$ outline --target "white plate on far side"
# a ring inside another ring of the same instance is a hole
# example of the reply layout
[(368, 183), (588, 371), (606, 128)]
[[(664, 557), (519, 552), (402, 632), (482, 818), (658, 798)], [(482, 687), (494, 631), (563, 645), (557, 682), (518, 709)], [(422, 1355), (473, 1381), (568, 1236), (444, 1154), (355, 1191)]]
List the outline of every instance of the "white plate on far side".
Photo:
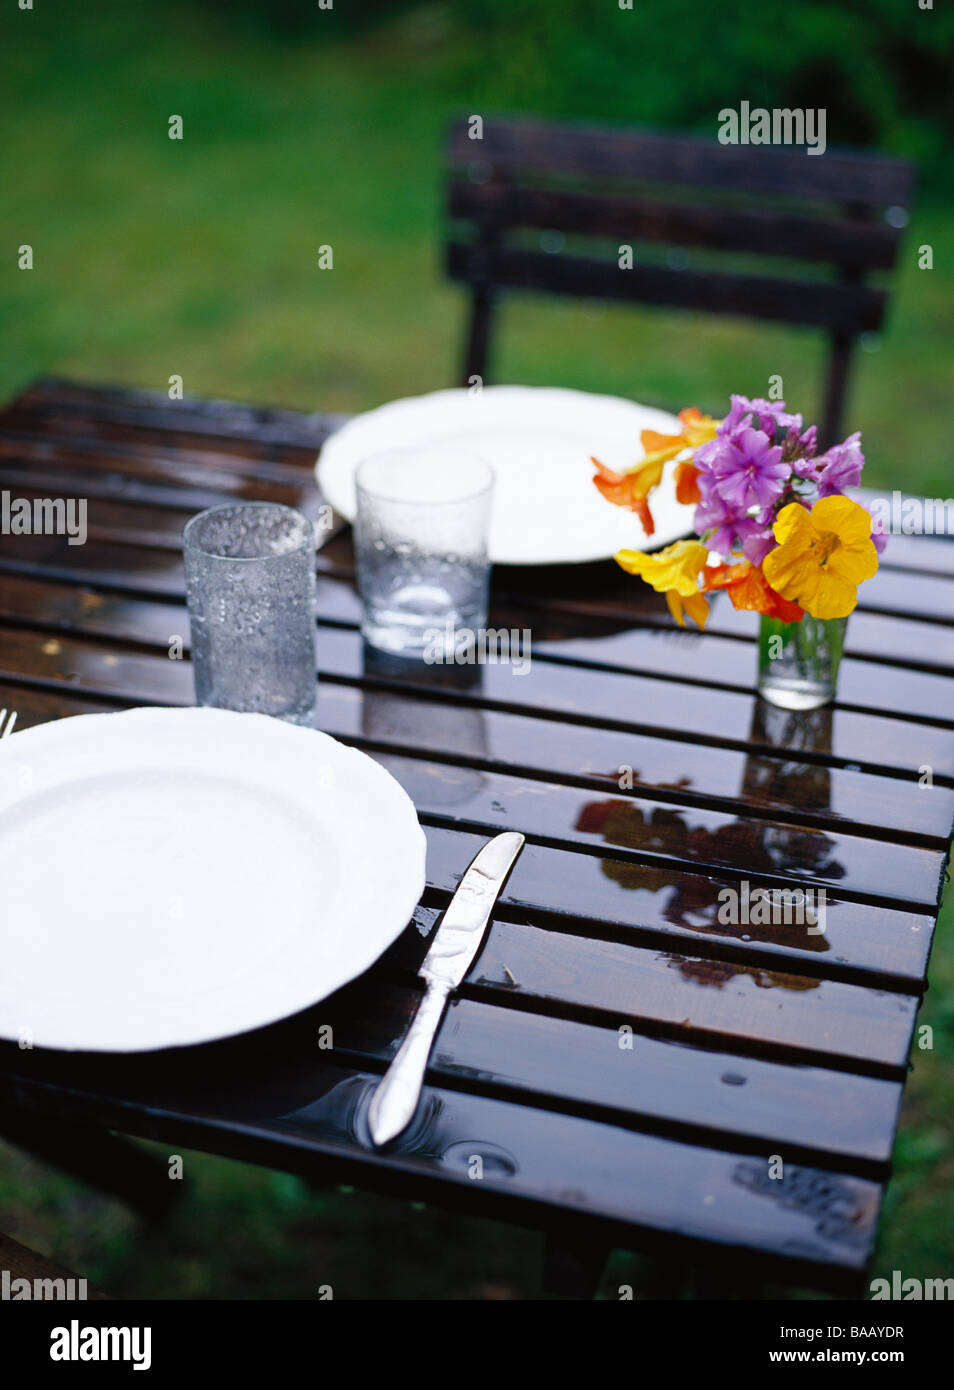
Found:
[(76, 716), (18, 732), (0, 743), (0, 1037), (51, 1048), (126, 1052), (197, 1043), (240, 1033), (278, 1020), (319, 1001), (369, 967), (406, 927), (424, 886), (425, 840), (412, 803), (398, 783), (372, 759), (324, 734), (257, 715), (202, 708), (142, 709), (115, 714)]
[(350, 522), (356, 511), (354, 476), (358, 464), (371, 454), (416, 446), (460, 447), (483, 457), (494, 469), (496, 481), (490, 540), (491, 561), (502, 564), (538, 564), (584, 562), (609, 558), (620, 548), (659, 548), (692, 531), (693, 508), (676, 503), (671, 462), (651, 502), (656, 531), (648, 539), (636, 515), (605, 500), (594, 486), (591, 454), (613, 470), (622, 471), (642, 459), (641, 430), (678, 433), (679, 423), (671, 414), (619, 398), (559, 388), (490, 386), (474, 392), (461, 388), (395, 401), (350, 420), (323, 445), (316, 472), (325, 498)]

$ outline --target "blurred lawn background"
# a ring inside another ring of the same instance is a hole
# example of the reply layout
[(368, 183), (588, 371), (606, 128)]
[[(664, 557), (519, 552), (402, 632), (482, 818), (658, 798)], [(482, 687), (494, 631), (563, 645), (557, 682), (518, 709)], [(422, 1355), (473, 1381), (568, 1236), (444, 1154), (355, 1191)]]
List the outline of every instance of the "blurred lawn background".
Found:
[[(769, 10), (751, 0), (677, 0), (625, 10), (584, 0), (484, 0), (481, 4), (338, 0), (326, 11), (313, 0), (90, 1), (81, 7), (36, 0), (32, 12), (7, 5), (0, 20), (0, 247), (0, 398), (7, 398), (41, 372), (163, 390), (177, 373), (190, 394), (344, 412), (455, 383), (465, 315), (463, 293), (441, 279), (441, 153), (447, 119), (462, 114), (523, 113), (714, 132), (723, 105), (825, 106), (829, 145), (868, 145), (917, 160), (921, 178), (885, 332), (858, 354), (846, 427), (863, 429), (871, 482), (949, 498), (954, 492), (949, 439), (954, 246), (947, 152), (954, 123), (954, 15), (887, 0), (809, 0)], [(538, 1293), (538, 1237), (347, 1192), (312, 1193), (297, 1180), (197, 1156), (186, 1160), (191, 1187), (179, 1219), (147, 1239), (121, 1208), (3, 1148), (0, 1152), (0, 1227), (121, 1294), (166, 1297), (310, 1296), (326, 1282), (342, 1297), (526, 1297)], [(494, 380), (580, 386), (674, 409), (689, 403), (720, 414), (731, 390), (764, 394), (769, 374), (781, 374), (789, 407), (817, 414), (825, 345), (815, 333), (594, 304), (510, 299), (503, 312)], [(954, 1158), (949, 1127), (954, 1091), (954, 923), (949, 903), (941, 924), (922, 1021), (934, 1026), (934, 1051), (915, 1052), (875, 1273), (954, 1274)], [(660, 1269), (617, 1256), (603, 1287), (631, 1281), (640, 1297), (663, 1289)], [(35, 270), (17, 270), (16, 247), (33, 246)], [(320, 245), (334, 247), (334, 271), (317, 269)], [(935, 270), (918, 270), (918, 247), (932, 245)], [(168, 140), (169, 116), (183, 117), (184, 140)]]

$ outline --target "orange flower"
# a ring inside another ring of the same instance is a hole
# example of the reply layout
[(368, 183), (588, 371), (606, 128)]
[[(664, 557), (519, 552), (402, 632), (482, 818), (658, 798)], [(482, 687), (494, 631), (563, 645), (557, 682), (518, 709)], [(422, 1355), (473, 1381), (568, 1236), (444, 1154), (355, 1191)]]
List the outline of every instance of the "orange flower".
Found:
[(666, 462), (688, 448), (696, 448), (714, 438), (719, 421), (712, 417), (702, 415), (697, 407), (681, 410), (678, 415), (682, 428), (677, 435), (665, 435), (652, 430), (641, 431), (641, 442), (645, 452), (645, 463), (650, 460)]
[(876, 574), (879, 559), (871, 538), (871, 514), (863, 507), (845, 496), (832, 495), (817, 500), (810, 511), (798, 503), (791, 503), (781, 509), (774, 523), (774, 533), (779, 545), (767, 555), (763, 563), (766, 579), (786, 598), (798, 603), (816, 619), (845, 618), (857, 605), (857, 585)]
[(726, 589), (734, 607), (738, 610), (756, 611), (786, 623), (801, 621), (805, 611), (795, 603), (784, 598), (769, 585), (760, 569), (747, 561), (732, 565), (721, 565), (707, 568), (703, 573), (702, 589), (707, 592), (717, 589)]
[(698, 470), (692, 462), (688, 460), (677, 464), (674, 474), (677, 501), (684, 505), (693, 505), (701, 502), (701, 494), (698, 482)]
[[(652, 430), (641, 431), (641, 442), (645, 455), (634, 467), (622, 473), (610, 469), (595, 458), (590, 458), (598, 471), (593, 481), (603, 496), (616, 505), (627, 507), (638, 514), (647, 536), (654, 534), (654, 525), (648, 503), (649, 494), (661, 482), (664, 464), (688, 448), (696, 448), (714, 437), (718, 421), (693, 407), (679, 412), (681, 431), (675, 435), (665, 435)], [(677, 501), (690, 504), (701, 500), (696, 482), (697, 471), (688, 460), (676, 472)]]
[(602, 464), (594, 456), (590, 459), (598, 470), (593, 480), (602, 495), (609, 501), (619, 506), (623, 506), (637, 513), (647, 536), (652, 536), (655, 528), (647, 500), (648, 492), (659, 483), (662, 475), (663, 462), (637, 465), (635, 469), (620, 474)]

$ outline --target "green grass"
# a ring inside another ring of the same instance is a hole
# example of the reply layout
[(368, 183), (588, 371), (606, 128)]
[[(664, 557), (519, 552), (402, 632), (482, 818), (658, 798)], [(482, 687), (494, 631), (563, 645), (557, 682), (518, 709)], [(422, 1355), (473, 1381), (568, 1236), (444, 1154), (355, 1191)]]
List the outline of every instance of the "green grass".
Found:
[[(455, 382), (465, 308), (461, 292), (443, 281), (440, 268), (441, 149), (445, 122), (454, 113), (517, 111), (675, 123), (684, 108), (702, 129), (710, 107), (691, 100), (695, 75), (715, 95), (728, 50), (763, 70), (759, 16), (741, 34), (711, 7), (697, 7), (687, 76), (643, 62), (646, 43), (676, 52), (687, 2), (635, 18), (628, 48), (580, 44), (558, 6), (515, 4), (513, 44), (492, 24), (476, 26), (468, 7), (436, 4), (391, 11), (385, 23), (347, 34), (340, 23), (273, 33), (240, 4), (228, 20), (204, 6), (98, 0), (89, 6), (5, 7), (0, 23), (2, 139), (0, 143), (0, 397), (8, 397), (41, 372), (161, 389), (178, 373), (189, 393), (344, 412)], [(188, 1156), (189, 1194), (181, 1217), (148, 1242), (121, 1209), (6, 1149), (0, 1161), (0, 1227), (120, 1292), (166, 1297), (312, 1296), (316, 1285), (331, 1281), (346, 1296), (528, 1296), (536, 1292), (537, 1237), (377, 1199), (310, 1191), (295, 1180), (199, 1156)], [(780, 373), (789, 405), (811, 418), (818, 410), (824, 344), (812, 333), (601, 305), (514, 299), (503, 310), (494, 379), (580, 386), (674, 408), (693, 403), (717, 413), (733, 390), (759, 394)], [(919, 201), (908, 229), (886, 332), (858, 356), (847, 426), (863, 429), (871, 483), (951, 496), (948, 347), (954, 328), (954, 228), (934, 184)], [(923, 1020), (934, 1028), (934, 1051), (915, 1051), (875, 1272), (947, 1275), (954, 1257), (950, 1123), (954, 1089), (954, 923), (949, 905), (941, 921)], [(931, 151), (928, 128), (897, 115), (894, 148)], [(604, 1287), (620, 1282), (643, 1266), (620, 1258)], [(837, 46), (840, 20), (821, 5), (819, 23)], [(34, 247), (35, 270), (17, 270), (15, 247)], [(871, 53), (859, 65), (861, 92), (874, 90)], [(932, 245), (936, 270), (918, 270), (917, 247)], [(334, 247), (334, 270), (316, 268), (322, 244)], [(184, 140), (166, 138), (173, 113), (184, 117)], [(612, 63), (615, 83), (600, 82), (601, 63)]]

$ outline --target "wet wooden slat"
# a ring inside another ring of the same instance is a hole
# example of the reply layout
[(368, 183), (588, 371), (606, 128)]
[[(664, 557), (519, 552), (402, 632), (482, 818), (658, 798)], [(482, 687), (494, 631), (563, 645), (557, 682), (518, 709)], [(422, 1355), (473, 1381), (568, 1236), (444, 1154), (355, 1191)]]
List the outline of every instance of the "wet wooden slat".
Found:
[[(693, 863), (743, 874), (747, 868), (764, 878), (785, 876), (799, 882), (924, 906), (934, 905), (944, 860), (943, 851), (873, 841), (854, 834), (832, 833), (802, 825), (786, 825), (708, 809), (693, 809), (663, 800), (643, 801), (637, 796), (594, 795), (550, 781), (549, 785), (495, 772), (448, 766), (437, 760), (397, 758), (379, 753), (378, 758), (407, 787), (421, 812), (461, 820), (490, 829), (519, 828), (539, 838), (633, 853), (638, 863)], [(29, 674), (135, 699), (157, 698), (174, 703), (191, 703), (191, 671), (178, 661), (124, 652), (121, 656), (70, 636), (59, 640), (14, 629), (6, 639), (3, 675)], [(170, 610), (158, 616), (167, 620), (161, 640), (168, 650), (182, 633), (183, 612)], [(471, 719), (458, 718), (458, 738), (469, 733), (473, 752), (479, 735), (479, 712), (471, 711)], [(550, 743), (552, 732), (547, 726), (534, 730), (538, 747)], [(96, 616), (96, 595), (86, 595), (88, 611)], [(935, 788), (917, 788), (928, 804)], [(427, 705), (420, 708), (420, 720), (428, 721)]]
[[(272, 501), (298, 506), (319, 493), (313, 475), (279, 465), (261, 471), (242, 460), (233, 461), (203, 454), (190, 458), (185, 452), (135, 450), (126, 445), (110, 454), (97, 445), (88, 452), (27, 448), (0, 434), (0, 461), (11, 495), (18, 496), (31, 489), (44, 495), (102, 498), (117, 503), (127, 500), (132, 506), (144, 500), (148, 505), (190, 507), (198, 495), (199, 509), (234, 499)], [(118, 529), (135, 529), (126, 523)]]
[[(98, 474), (90, 470), (79, 474), (60, 459), (48, 464), (30, 464), (20, 459), (9, 464), (0, 463), (0, 487), (9, 490), (12, 496), (25, 496), (29, 490), (47, 497), (99, 499), (109, 505), (134, 503), (153, 510), (169, 510), (190, 516), (203, 509), (236, 500), (271, 501), (300, 506), (304, 488), (215, 476), (208, 485), (172, 484), (163, 469), (161, 478), (142, 479), (105, 470)], [(117, 528), (121, 534), (130, 531), (126, 525)], [(100, 514), (97, 519), (102, 530), (104, 517)], [(0, 459), (3, 459), (3, 441), (0, 439)]]
[[(805, 925), (729, 923), (719, 921), (720, 896), (727, 881), (700, 873), (674, 872), (533, 844), (525, 847), (499, 902), (505, 915), (579, 933), (669, 950), (695, 952), (814, 976), (917, 991), (923, 979), (935, 916), (831, 898), (826, 903), (826, 929), (823, 935), (809, 935)], [(428, 825), (428, 883), (445, 893), (453, 892), (465, 867), (487, 837)]]
[(341, 423), (342, 417), (320, 411), (309, 415), (286, 409), (250, 406), (230, 401), (207, 400), (189, 397), (173, 401), (166, 392), (93, 387), (49, 377), (36, 382), (5, 408), (0, 421), (28, 418), (38, 434), (45, 423), (56, 428), (61, 420), (97, 423), (109, 430), (164, 431), (169, 434), (216, 437), (220, 441), (234, 441), (242, 452), (258, 448), (307, 451), (316, 447)]
[[(606, 726), (633, 727), (695, 742), (772, 749), (772, 740), (755, 726), (760, 703), (754, 695), (705, 688), (615, 671), (599, 671), (535, 661), (526, 676), (516, 676), (513, 667), (487, 664), (475, 669), (472, 691), (442, 689), (447, 698), (468, 698), (489, 705), (501, 705)], [(954, 731), (835, 708), (829, 746), (811, 755), (820, 760), (868, 767), (879, 772), (883, 766), (915, 778), (926, 765), (935, 779), (954, 780)], [(130, 560), (126, 586), (159, 594), (178, 594), (182, 562), (171, 552), (150, 552), (145, 562), (134, 547), (104, 546), (96, 542), (73, 548), (75, 570), (70, 570), (64, 537), (28, 537), (37, 559), (29, 570), (118, 589), (122, 580), (121, 559)], [(353, 680), (367, 675), (358, 634), (331, 628), (324, 631), (319, 653), (323, 671)], [(436, 676), (434, 667), (404, 671), (398, 684), (433, 692)], [(4, 567), (16, 574), (19, 565), (6, 561)], [(398, 681), (392, 670), (386, 679)]]
[[(533, 652), (548, 659), (573, 661), (648, 674), (665, 673), (669, 678), (742, 690), (755, 690), (757, 679), (758, 651), (753, 631), (751, 641), (737, 641), (711, 632), (701, 636), (657, 630), (632, 628), (625, 632), (579, 637), (567, 634), (554, 639), (544, 636), (533, 641)], [(865, 660), (848, 655), (840, 664), (836, 707), (903, 715), (928, 722), (954, 724), (954, 673), (929, 672)]]
[[(187, 463), (179, 453), (173, 463), (159, 455), (151, 462), (153, 485), (140, 481), (140, 495), (130, 495), (127, 490), (127, 465), (137, 461), (139, 479), (148, 478), (145, 462), (128, 451), (116, 461), (124, 470), (119, 479), (113, 470), (102, 479), (102, 464), (108, 461), (99, 453), (100, 468), (65, 468), (69, 460), (58, 454), (55, 461), (59, 471), (46, 481), (24, 469), (10, 471), (0, 466), (0, 483), (29, 499), (50, 495), (50, 485), (58, 489), (55, 495), (86, 497), (89, 525), (99, 539), (123, 541), (138, 536), (144, 545), (179, 547), (183, 527), (198, 508), (191, 497), (175, 506), (166, 501), (158, 514), (155, 503), (160, 492), (154, 479), (186, 470), (186, 478), (194, 484), (201, 482), (208, 495), (218, 483), (222, 502), (232, 496), (279, 501), (298, 507), (317, 504), (320, 494), (312, 478), (273, 476)], [(883, 568), (859, 590), (859, 610), (954, 624), (954, 578)], [(631, 593), (617, 585), (619, 597), (615, 604), (602, 603), (607, 611), (614, 609), (619, 617), (632, 616)], [(349, 549), (343, 549), (339, 561), (344, 575), (350, 576), (354, 561)], [(11, 444), (0, 439), (0, 460), (10, 456)], [(85, 460), (73, 450), (70, 457), (74, 464)], [(628, 588), (635, 591), (636, 585), (629, 579)]]
[[(770, 1057), (879, 1077), (904, 1079), (918, 1001), (910, 995), (713, 958), (657, 950), (514, 922), (497, 912), (481, 952), (461, 989), (464, 996), (614, 1027), (628, 1022), (640, 1034), (703, 1044), (742, 1056)], [(407, 981), (417, 974), (441, 908), (421, 905), (414, 914), (413, 925), (384, 956), (381, 968)]]
[[(954, 791), (918, 780), (905, 781), (794, 760), (792, 756), (803, 745), (809, 754), (831, 746), (830, 711), (818, 712), (816, 737), (806, 739), (806, 720), (756, 706), (756, 724), (769, 720), (761, 734), (775, 746), (764, 754), (723, 749), (578, 724), (565, 725), (555, 747), (549, 729), (526, 716), (446, 702), (436, 709), (432, 701), (392, 692), (365, 691), (358, 701), (336, 686), (322, 686), (322, 722), (329, 732), (381, 748), (409, 749), (447, 759), (449, 749), (456, 760), (520, 768), (556, 781), (566, 777), (613, 789), (652, 790), (658, 799), (666, 788), (680, 801), (725, 802), (783, 812), (784, 818), (861, 827), (895, 839), (900, 820), (904, 838), (928, 838), (946, 845), (954, 812)], [(41, 631), (82, 632), (168, 651), (174, 635), (188, 639), (186, 614), (182, 608), (0, 574), (0, 620), (20, 621), (27, 611)], [(122, 660), (106, 666), (102, 650), (93, 647), (94, 679), (107, 679), (109, 691), (142, 699), (142, 681), (126, 690), (116, 684), (126, 668)], [(23, 638), (20, 650), (28, 653), (23, 672), (54, 679), (74, 673), (43, 662), (44, 642)], [(319, 643), (320, 662), (327, 673), (330, 644), (323, 631)], [(186, 698), (187, 684), (179, 681), (167, 688), (172, 699)]]
[[(880, 1074), (895, 1074), (906, 1067), (917, 1002), (911, 996), (762, 968), (572, 936), (498, 918), (468, 980), (468, 989), (500, 998), (515, 997), (536, 1007), (602, 1018), (617, 1027), (624, 1021), (678, 1040), (695, 1038), (754, 1055), (779, 1055)], [(410, 932), (400, 941), (403, 952), (418, 945)]]
[[(918, 1002), (911, 996), (716, 959), (667, 953), (548, 930), (498, 917), (464, 987), (480, 997), (515, 999), (534, 1009), (625, 1023), (665, 1036), (701, 1040), (747, 1054), (780, 1056), (792, 1060), (823, 1060), (825, 1065), (885, 1076), (903, 1074)], [(70, 715), (110, 711), (111, 705), (79, 698), (72, 692), (27, 691), (0, 684), (0, 706), (18, 711), (17, 729)], [(408, 976), (417, 972), (439, 910), (421, 906), (414, 916), (419, 929), (407, 931), (385, 959)]]
[[(770, 728), (761, 717), (761, 704), (754, 695), (700, 687), (631, 674), (534, 661), (526, 675), (516, 675), (511, 667), (487, 664), (474, 669), (472, 685), (442, 686), (441, 697), (508, 708), (606, 727), (635, 728), (692, 742), (742, 746), (746, 751), (779, 751)], [(954, 775), (954, 731), (835, 708), (814, 745), (799, 751), (803, 759), (895, 770), (914, 778), (924, 764), (932, 768), (934, 780)], [(435, 688), (434, 668), (398, 670), (365, 654), (353, 633), (330, 627), (322, 632), (319, 659), (322, 669), (337, 676), (378, 680), (422, 693)]]
[[(426, 1188), (442, 1204), (535, 1226), (554, 1220), (583, 1223), (613, 1244), (665, 1250), (673, 1258), (737, 1260), (794, 1281), (857, 1294), (872, 1250), (881, 1196), (877, 1181), (798, 1164), (786, 1165), (784, 1178), (774, 1183), (767, 1177), (768, 1156), (710, 1148), (444, 1086), (428, 1086), (414, 1124), (385, 1151), (374, 1151), (365, 1139), (367, 1110), (379, 1073), (329, 1064), (314, 1047), (289, 1044), (307, 1036), (294, 1021), (266, 1041), (260, 1033), (231, 1046), (187, 1050), (163, 1068), (104, 1066), (86, 1057), (44, 1072), (41, 1059), (0, 1047), (0, 1057), (21, 1101), (58, 1116), (77, 1111), (114, 1129), (337, 1181), (355, 1182), (411, 1198)], [(475, 1155), (481, 1161), (482, 1181), (473, 1181)], [(303, 1015), (314, 1036), (318, 1014)], [(241, 1068), (242, 1088), (236, 1095), (236, 1068)]]
[(490, 832), (519, 829), (539, 842), (611, 852), (615, 861), (663, 867), (675, 864), (738, 875), (826, 889), (839, 894), (902, 902), (920, 909), (937, 907), (939, 883), (946, 863), (946, 849), (930, 850), (780, 823), (631, 797), (598, 795), (565, 786), (414, 758), (375, 753), (375, 757), (411, 795), (421, 815)]
[[(697, 952), (743, 963), (799, 971), (811, 976), (886, 985), (911, 992), (920, 989), (934, 925), (932, 915), (830, 896), (825, 904), (825, 933), (809, 932), (807, 920), (765, 925), (719, 921), (723, 889), (739, 882), (738, 875), (684, 871), (677, 862), (646, 864), (608, 852), (600, 858), (568, 849), (535, 844), (526, 846), (500, 901), (558, 928), (645, 945)], [(122, 672), (123, 703), (162, 698), (169, 703), (191, 703), (191, 677), (184, 663), (133, 654)], [(439, 893), (453, 893), (460, 875), (487, 835), (428, 825), (428, 886)], [(161, 696), (129, 693), (137, 685), (154, 690), (159, 669), (165, 682)], [(751, 887), (776, 885), (777, 879), (753, 870), (749, 878)], [(64, 681), (64, 693), (85, 695), (81, 684)], [(30, 691), (25, 688), (15, 707), (29, 709)], [(65, 652), (53, 651), (48, 660), (60, 662)], [(112, 656), (103, 650), (104, 664)], [(66, 652), (67, 667), (74, 654)]]
[[(527, 623), (532, 656), (654, 676), (750, 691), (755, 689), (757, 656), (754, 644), (662, 627), (633, 627), (549, 610), (521, 612), (498, 600), (492, 605), (492, 625), (521, 633)], [(838, 706), (905, 716), (939, 724), (954, 724), (954, 677), (847, 658), (840, 669)], [(9, 595), (4, 611), (13, 617), (18, 606), (30, 605), (39, 625), (50, 620), (48, 595), (61, 591), (55, 602), (59, 621), (70, 623), (68, 592), (63, 581), (17, 579), (1, 553), (0, 592)], [(318, 611), (323, 621), (356, 627), (361, 607), (351, 584), (320, 574)], [(174, 554), (166, 554), (161, 567), (150, 565), (140, 583), (153, 586), (158, 594), (181, 598), (182, 574)], [(128, 606), (128, 627), (111, 629), (113, 635), (131, 640), (150, 640), (153, 633), (151, 610)], [(115, 578), (117, 557), (95, 541), (86, 558), (95, 568), (90, 572)], [(70, 555), (56, 547), (51, 566), (43, 563), (29, 573), (81, 577), (70, 568)], [(785, 716), (790, 727), (780, 740), (790, 747), (806, 720)], [(105, 592), (98, 621), (121, 601)], [(87, 611), (75, 625), (89, 631), (100, 631)], [(326, 552), (338, 546), (337, 537), (324, 544), (317, 558), (321, 567)], [(141, 552), (132, 546), (126, 553), (144, 570)], [(776, 718), (765, 710), (765, 719)]]
[[(779, 721), (777, 743), (786, 753), (742, 752), (575, 724), (563, 724), (558, 741), (531, 716), (422, 699), (412, 695), (321, 682), (319, 722), (324, 729), (348, 741), (385, 751), (412, 751), (453, 763), (521, 772), (551, 780), (582, 783), (600, 792), (618, 794), (624, 785), (634, 793), (676, 802), (757, 811), (812, 825), (835, 826), (887, 838), (946, 844), (954, 814), (954, 792), (949, 788), (796, 761), (799, 731)], [(38, 631), (21, 649), (30, 652), (22, 673), (46, 679), (69, 677), (73, 671), (40, 660), (52, 635), (77, 631), (167, 652), (175, 634), (187, 640), (183, 613), (169, 605), (0, 575), (0, 621), (19, 621), (27, 610)], [(107, 667), (101, 648), (93, 649), (97, 678), (109, 681), (109, 694), (142, 699), (145, 677), (126, 688), (121, 683), (127, 668), (122, 660)], [(169, 698), (178, 703), (188, 698), (189, 684), (183, 676), (165, 688)]]
[[(428, 1072), (438, 1084), (446, 1077), (472, 1078), (485, 1092), (522, 1093), (533, 1102), (597, 1114), (653, 1131), (690, 1134), (694, 1142), (711, 1142), (701, 1130), (796, 1150), (802, 1162), (840, 1156), (856, 1171), (870, 1163), (884, 1165), (889, 1160), (902, 1084), (803, 1066), (756, 1060), (595, 1026), (462, 999), (450, 1005), (435, 1042)], [(340, 1011), (327, 1011), (336, 1047), (386, 1066), (394, 1055), (420, 1002), (420, 993), (378, 986), (350, 992)]]

